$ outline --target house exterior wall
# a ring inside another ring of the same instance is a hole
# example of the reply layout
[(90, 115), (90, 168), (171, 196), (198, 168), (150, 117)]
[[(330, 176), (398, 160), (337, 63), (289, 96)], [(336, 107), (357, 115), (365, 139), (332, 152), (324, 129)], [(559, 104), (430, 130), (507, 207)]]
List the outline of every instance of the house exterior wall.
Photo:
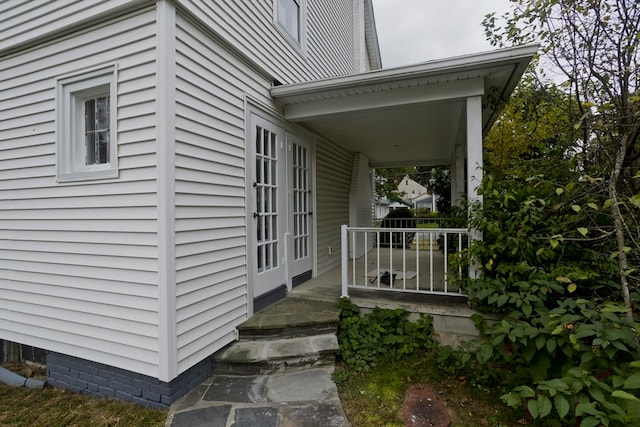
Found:
[(247, 317), (247, 257), (245, 179), (245, 96), (267, 105), (271, 103), (269, 92), (271, 82), (216, 42), (211, 33), (179, 14), (177, 21), (176, 44), (176, 143), (175, 147), (176, 231), (176, 292), (178, 365), (180, 372), (234, 340), (235, 326)]
[(353, 2), (349, 0), (307, 0), (306, 40), (301, 50), (288, 41), (273, 18), (277, 0), (267, 1), (243, 0), (210, 1), (204, 0), (178, 0), (178, 4), (215, 32), (225, 42), (284, 84), (318, 79), (333, 76), (350, 74), (354, 72)]
[[(159, 322), (158, 289), (158, 255), (155, 122), (155, 76), (156, 40), (155, 11), (151, 6), (3, 57), (0, 72), (0, 171), (0, 316), (0, 337), (6, 339), (76, 356), (154, 376), (158, 373)], [(118, 179), (70, 183), (56, 183), (56, 78), (94, 66), (100, 63), (117, 63), (117, 94), (119, 175)]]
[(353, 154), (336, 144), (322, 140), (316, 140), (316, 200), (317, 222), (317, 273), (322, 274), (340, 265), (341, 257), (341, 241), (340, 226), (349, 222), (349, 192), (351, 181), (351, 174)]
[[(248, 315), (246, 208), (246, 118), (248, 102), (276, 116), (279, 108), (269, 94), (274, 78), (284, 82), (314, 79), (353, 72), (352, 1), (307, 1), (308, 33), (303, 53), (293, 48), (274, 26), (271, 2), (138, 1), (74, 2), (61, 1), (38, 2), (40, 8), (18, 0), (1, 4), (5, 26), (0, 32), (2, 59), (0, 66), (0, 201), (0, 338), (47, 349), (54, 355), (63, 355), (131, 371), (169, 383), (235, 338), (235, 326)], [(86, 70), (99, 64), (116, 64), (118, 178), (61, 183), (56, 181), (56, 79)], [(326, 272), (340, 263), (340, 225), (347, 222), (352, 154), (335, 144), (317, 140), (317, 273)], [(342, 35), (335, 40), (327, 39), (332, 31)], [(27, 24), (41, 21), (40, 30)], [(10, 19), (3, 13), (11, 7)]]
[(10, 47), (34, 41), (41, 40), (49, 35), (69, 29), (75, 29), (79, 26), (102, 16), (112, 15), (130, 8), (139, 8), (142, 2), (135, 0), (85, 1), (67, 0), (41, 0), (37, 1), (25, 0), (6, 0), (0, 4), (0, 51)]

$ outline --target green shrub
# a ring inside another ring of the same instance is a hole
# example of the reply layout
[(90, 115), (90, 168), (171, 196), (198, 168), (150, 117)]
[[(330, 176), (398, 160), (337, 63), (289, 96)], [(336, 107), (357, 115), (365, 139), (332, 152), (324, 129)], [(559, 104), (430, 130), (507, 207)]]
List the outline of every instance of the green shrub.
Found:
[(416, 323), (407, 320), (408, 311), (401, 309), (392, 310), (388, 309), (374, 308), (371, 313), (361, 316), (359, 307), (355, 305), (347, 298), (342, 298), (338, 305), (341, 310), (338, 332), (342, 361), (349, 367), (357, 371), (362, 370), (367, 370), (376, 365), (383, 357), (407, 355), (419, 351), (425, 351), (434, 347), (432, 317), (422, 315)]

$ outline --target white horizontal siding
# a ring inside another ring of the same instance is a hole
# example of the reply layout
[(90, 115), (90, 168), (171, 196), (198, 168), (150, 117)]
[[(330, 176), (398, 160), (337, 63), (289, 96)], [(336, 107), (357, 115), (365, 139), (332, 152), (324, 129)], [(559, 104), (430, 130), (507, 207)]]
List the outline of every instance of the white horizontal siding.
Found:
[[(105, 21), (84, 30), (48, 40), (35, 47), (9, 54), (0, 58), (0, 117), (0, 229), (0, 337), (158, 377), (158, 261), (155, 122), (155, 11), (152, 7), (109, 21)], [(117, 96), (118, 149), (120, 176), (112, 180), (60, 184), (56, 182), (55, 85), (58, 77), (81, 71), (101, 63), (116, 63), (118, 67)], [(2, 43), (15, 43), (64, 27), (67, 17), (71, 22), (94, 16), (100, 10), (118, 8), (129, 1), (98, 2), (72, 1), (36, 2), (42, 7), (28, 10), (17, 2), (3, 2), (0, 7), (11, 7), (11, 26), (1, 32), (11, 37)], [(0, 12), (0, 28), (7, 17)]]
[[(245, 170), (245, 99), (247, 95), (268, 105), (271, 101), (269, 93), (270, 83), (215, 41), (208, 32), (179, 14), (176, 32), (176, 113), (175, 174), (176, 314), (178, 371), (182, 372), (235, 339), (235, 327), (247, 317), (247, 286)], [(207, 2), (208, 7), (218, 7)]]
[[(340, 226), (349, 222), (349, 193), (353, 155), (334, 143), (319, 140), (316, 144), (316, 191), (317, 235), (318, 275), (326, 272), (339, 265), (341, 260), (341, 243)], [(332, 249), (332, 256), (329, 255), (329, 245)]]
[(87, 21), (111, 14), (118, 10), (135, 5), (136, 0), (104, 0), (100, 1), (94, 0), (89, 1), (83, 0), (6, 0), (0, 3), (0, 51), (58, 32)]
[(307, 21), (306, 48), (302, 50), (292, 45), (284, 35), (284, 30), (278, 28), (278, 24), (274, 23), (274, 8), (277, 1), (231, 0), (212, 1), (202, 0), (179, 0), (182, 6), (233, 47), (283, 83), (291, 83), (353, 73), (353, 23), (352, 0), (307, 0)]

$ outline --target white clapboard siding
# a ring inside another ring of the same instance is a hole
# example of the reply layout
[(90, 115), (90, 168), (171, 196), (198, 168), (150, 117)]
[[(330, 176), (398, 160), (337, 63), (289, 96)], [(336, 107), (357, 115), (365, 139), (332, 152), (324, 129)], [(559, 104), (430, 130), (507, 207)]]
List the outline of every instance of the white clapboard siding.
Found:
[(247, 286), (245, 168), (245, 95), (268, 105), (271, 101), (269, 93), (271, 82), (218, 43), (210, 30), (179, 13), (177, 18), (176, 39), (176, 102), (175, 187), (176, 319), (178, 372), (182, 372), (235, 339), (235, 327), (248, 316)]
[[(235, 0), (178, 0), (179, 4), (217, 34), (225, 41), (283, 83), (292, 83), (353, 73), (353, 19), (352, 0), (307, 0), (306, 46), (302, 51), (290, 43), (274, 21), (274, 8), (277, 1)], [(326, 38), (328, 34), (342, 36), (328, 41)]]
[[(352, 164), (352, 154), (334, 143), (318, 140), (316, 144), (316, 191), (317, 233), (318, 275), (340, 265), (341, 242), (340, 227), (344, 224), (348, 224), (349, 218), (349, 193)], [(329, 245), (332, 249), (333, 254), (329, 255)]]
[[(158, 238), (156, 181), (155, 106), (155, 9), (152, 5), (59, 37), (51, 37), (37, 45), (2, 56), (0, 66), (0, 183), (0, 337), (153, 376), (159, 377)], [(55, 87), (57, 78), (82, 71), (98, 64), (118, 64), (117, 105), (119, 177), (115, 179), (60, 184), (56, 182)], [(5, 45), (41, 35), (104, 10), (116, 8), (130, 1), (98, 2), (42, 1), (37, 8), (10, 1), (0, 4), (12, 17), (0, 12), (0, 25)]]
[(76, 26), (80, 23), (115, 13), (119, 10), (134, 6), (137, 0), (105, 0), (101, 1), (93, 0), (5, 0), (0, 3), (0, 51), (9, 48)]

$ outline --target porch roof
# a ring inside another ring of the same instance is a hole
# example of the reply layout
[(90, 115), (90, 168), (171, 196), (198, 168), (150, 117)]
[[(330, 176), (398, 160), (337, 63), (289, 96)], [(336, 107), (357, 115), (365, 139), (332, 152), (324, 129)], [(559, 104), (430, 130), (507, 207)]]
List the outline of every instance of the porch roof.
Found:
[(501, 103), (509, 97), (537, 50), (539, 45), (526, 45), (438, 60), (397, 68), (385, 69), (321, 80), (273, 87), (271, 91), (274, 98), (282, 104), (285, 118), (303, 125), (352, 151), (366, 154), (371, 167), (407, 165), (441, 165), (450, 163), (457, 145), (464, 145), (466, 140), (466, 101), (468, 97), (482, 96), (482, 131), (485, 136), (498, 116)]

